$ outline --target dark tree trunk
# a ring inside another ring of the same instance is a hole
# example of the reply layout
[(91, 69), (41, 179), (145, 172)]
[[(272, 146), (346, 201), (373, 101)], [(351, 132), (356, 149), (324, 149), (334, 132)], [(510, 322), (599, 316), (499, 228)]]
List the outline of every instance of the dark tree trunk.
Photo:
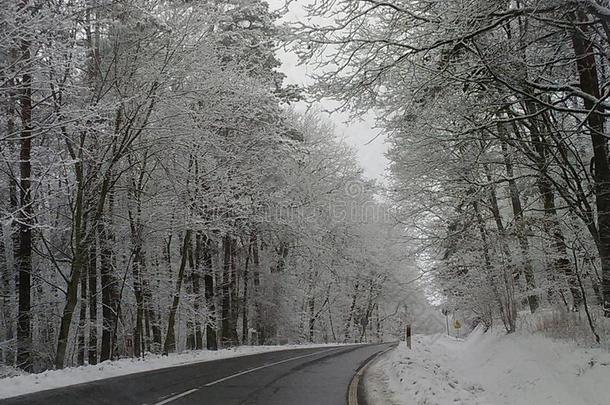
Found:
[(115, 274), (114, 267), (114, 255), (112, 250), (114, 243), (114, 236), (111, 227), (111, 199), (109, 199), (109, 211), (108, 216), (99, 221), (98, 233), (100, 241), (100, 267), (102, 298), (102, 338), (100, 354), (100, 362), (114, 358), (114, 351), (116, 343), (116, 327), (118, 320), (119, 297), (118, 290), (118, 281)]
[(192, 252), (192, 243), (189, 244), (187, 259), (189, 266), (189, 270), (187, 280), (187, 294), (192, 300), (194, 312), (189, 314), (186, 322), (187, 336), (186, 343), (186, 347), (190, 350), (194, 350), (196, 346), (195, 338), (196, 332), (195, 322), (197, 317), (198, 312), (196, 308), (197, 302), (194, 292), (194, 279), (195, 275), (194, 260)]
[[(19, 244), (18, 239), (19, 235), (15, 230), (17, 222), (13, 219), (10, 223), (9, 232), (12, 245), (6, 245), (3, 232), (0, 225), (0, 270), (2, 278), (3, 297), (2, 300), (2, 314), (4, 322), (4, 329), (5, 333), (4, 338), (7, 342), (14, 338), (14, 309), (15, 291), (14, 286), (18, 286), (18, 272), (15, 260), (16, 251)], [(15, 110), (16, 100), (14, 91), (9, 91), (9, 96), (7, 102), (6, 116), (7, 126), (7, 135), (15, 137)], [(19, 208), (19, 203), (17, 197), (17, 183), (13, 171), (12, 164), (7, 164), (9, 167), (8, 186), (9, 196), (8, 194), (11, 212), (17, 212)], [(13, 345), (9, 344), (4, 347), (0, 360), (9, 365), (13, 365), (15, 360), (15, 353)], [(7, 79), (7, 86), (9, 89), (14, 87), (14, 79)]]
[(253, 266), (253, 285), (254, 295), (255, 325), (259, 345), (264, 344), (266, 337), (264, 331), (262, 320), (260, 296), (261, 296), (260, 285), (260, 263), (259, 250), (256, 230), (253, 230), (251, 234), (251, 243)]
[(59, 369), (64, 367), (67, 348), (71, 325), (75, 309), (78, 302), (78, 286), (82, 275), (85, 270), (87, 258), (85, 245), (86, 241), (85, 187), (83, 172), (83, 165), (81, 161), (77, 161), (74, 165), (76, 180), (76, 198), (74, 204), (72, 216), (72, 230), (73, 236), (72, 245), (74, 250), (71, 266), (70, 275), (68, 279), (66, 302), (61, 319), (55, 361), (55, 367)]
[[(78, 288), (81, 273), (83, 270), (83, 262), (84, 258), (82, 254), (83, 246), (75, 248), (75, 255), (72, 261), (71, 272), (67, 288), (66, 303), (62, 315), (58, 339), (58, 343), (55, 361), (55, 367), (59, 369), (64, 367), (65, 358), (70, 331), (70, 327), (75, 309), (78, 302)], [(82, 236), (75, 236), (81, 241), (76, 244), (82, 244)]]
[[(155, 304), (153, 303), (151, 290), (150, 286), (146, 283), (144, 285), (144, 289), (146, 308), (146, 312), (148, 316), (150, 324), (150, 328), (152, 333), (152, 346), (154, 346), (149, 349), (156, 353), (160, 352), (162, 348), (162, 332), (160, 324), (160, 317), (157, 312)], [(159, 269), (158, 259), (156, 268)], [(156, 277), (159, 277), (157, 273)]]
[(308, 336), (309, 342), (314, 342), (315, 322), (316, 319), (315, 314), (315, 297), (313, 294), (313, 290), (308, 300), (309, 317), (308, 330)]
[(238, 258), (237, 253), (237, 239), (232, 239), (230, 244), (231, 248), (230, 253), (230, 281), (229, 285), (230, 303), (230, 340), (232, 345), (239, 345), (239, 340), (237, 330), (239, 311), (239, 287), (237, 267)]
[(354, 317), (354, 313), (359, 292), (359, 281), (356, 281), (354, 288), (354, 292), (352, 296), (352, 299), (345, 324), (344, 331), (344, 336), (343, 343), (347, 343), (349, 339), (350, 335), (350, 331), (352, 326), (352, 321)]
[(145, 352), (151, 352), (151, 340), (150, 329), (151, 325), (150, 320), (150, 312), (148, 308), (149, 303), (145, 298), (144, 305), (144, 327), (143, 350)]
[[(586, 123), (590, 132), (593, 150), (595, 190), (597, 211), (597, 219), (599, 238), (598, 247), (602, 270), (602, 286), (604, 301), (604, 317), (610, 317), (610, 166), (607, 139), (605, 135), (605, 120), (601, 107), (589, 98), (584, 98), (585, 108), (591, 112), (587, 117)], [(597, 99), (601, 99), (595, 54), (596, 50), (585, 25), (581, 24), (573, 29), (572, 40), (580, 81), (581, 90)], [(577, 22), (587, 20), (584, 16), (577, 19)]]
[(379, 303), (377, 301), (375, 304), (375, 330), (376, 340), (377, 344), (382, 342), (381, 329), (381, 323), (379, 307)]
[(98, 332), (97, 323), (97, 301), (97, 283), (98, 279), (97, 272), (97, 255), (95, 231), (95, 225), (92, 225), (90, 230), (91, 234), (88, 245), (88, 276), (89, 280), (88, 284), (89, 292), (89, 333), (88, 356), (88, 360), (89, 364), (93, 365), (97, 364), (97, 336)]
[[(0, 275), (2, 282), (0, 293), (2, 296), (2, 306), (1, 310), (2, 322), (1, 328), (5, 335), (0, 335), (0, 339), (7, 342), (13, 338), (12, 333), (12, 316), (11, 309), (12, 305), (11, 300), (13, 293), (11, 284), (11, 280), (13, 276), (13, 272), (8, 265), (8, 256), (9, 252), (4, 242), (4, 234), (2, 226), (0, 224)], [(0, 359), (4, 364), (12, 364), (12, 350), (8, 344), (2, 348)]]
[[(188, 347), (199, 350), (203, 349), (203, 335), (202, 330), (200, 304), (203, 297), (201, 293), (202, 259), (202, 253), (201, 249), (202, 237), (201, 232), (197, 232), (195, 236), (194, 249), (193, 248), (193, 242), (189, 242), (189, 251), (188, 256), (190, 271), (190, 283), (191, 297), (193, 308), (193, 312), (189, 317), (187, 321), (188, 337)], [(193, 153), (189, 158), (189, 174), (186, 185), (189, 190), (190, 202), (190, 209), (196, 212), (196, 201), (199, 197), (200, 190), (202, 183), (199, 174), (199, 162)], [(191, 176), (195, 179), (192, 191), (190, 186)], [(194, 145), (194, 150), (197, 154), (200, 147)]]
[(369, 290), (366, 309), (364, 314), (361, 320), (361, 334), (359, 339), (359, 343), (365, 342), (367, 341), (366, 330), (370, 324), (370, 320), (372, 311), (374, 296), (375, 283), (371, 279), (370, 281)]
[(332, 310), (333, 309), (332, 305), (328, 305), (328, 320), (331, 333), (332, 339), (333, 342), (338, 343), (338, 340), (335, 331), (333, 319)]
[(135, 357), (140, 357), (144, 351), (143, 344), (144, 297), (142, 283), (145, 266), (145, 262), (141, 236), (142, 228), (140, 221), (140, 212), (141, 210), (138, 197), (136, 197), (138, 204), (135, 219), (131, 213), (129, 213), (132, 242), (132, 270), (133, 286), (136, 303), (136, 322), (134, 330), (134, 353)]
[(232, 346), (231, 335), (230, 315), (231, 317), (230, 309), (231, 299), (230, 294), (231, 260), (231, 246), (232, 242), (230, 236), (226, 235), (223, 239), (222, 245), (223, 251), (223, 263), (222, 286), (222, 298), (221, 319), (221, 336), (223, 347)]
[[(31, 355), (32, 345), (31, 326), (30, 322), (31, 298), (32, 246), (33, 206), (31, 180), (32, 173), (31, 162), (31, 154), (33, 130), (32, 123), (32, 78), (29, 72), (31, 61), (30, 41), (24, 39), (21, 44), (21, 50), (26, 72), (22, 77), (21, 112), (21, 118), (22, 128), (20, 140), (20, 209), (18, 214), (19, 220), (19, 246), (16, 257), (16, 264), (18, 269), (19, 285), (19, 294), (17, 332), (17, 365), (27, 371), (32, 371), (32, 360)], [(27, 2), (22, 0), (22, 9), (29, 7)]]
[(175, 329), (175, 321), (180, 299), (181, 290), (188, 258), (189, 246), (191, 242), (191, 236), (192, 232), (189, 228), (185, 233), (182, 249), (181, 261), (176, 281), (176, 286), (168, 320), (168, 327), (165, 341), (163, 351), (165, 355), (176, 350)]
[[(18, 220), (13, 219), (10, 224), (11, 242), (12, 242), (11, 251), (13, 281), (15, 290), (14, 304), (15, 310), (18, 310), (18, 298), (19, 276), (19, 262), (18, 264), (17, 259), (19, 248), (19, 238), (20, 240)], [(19, 212), (19, 199), (18, 194), (19, 186), (16, 177), (11, 177), (10, 182), (9, 195), (10, 205), (12, 212)], [(17, 314), (14, 315), (15, 330), (13, 334), (16, 332)]]
[(243, 290), (242, 313), (242, 344), (251, 344), (248, 340), (249, 319), (248, 318), (248, 304), (249, 306), (248, 297), (249, 291), (248, 291), (250, 275), (249, 274), (249, 270), (250, 258), (252, 247), (250, 242), (248, 253), (246, 257), (243, 278), (244, 287)]
[[(151, 316), (153, 321), (152, 325), (153, 341), (156, 349), (162, 352), (163, 344), (162, 339), (161, 316), (159, 313), (155, 314), (151, 299), (151, 305), (149, 308), (151, 312)], [(172, 237), (171, 233), (168, 237), (166, 244), (166, 249), (164, 249), (163, 255), (167, 268), (168, 274), (172, 275), (171, 252), (171, 245)]]
[(208, 317), (205, 328), (206, 334), (206, 348), (209, 350), (218, 350), (218, 344), (216, 330), (216, 309), (215, 300), (216, 302), (214, 279), (214, 272), (212, 258), (212, 241), (203, 234), (200, 241), (201, 245), (203, 264), (204, 268), (203, 272), (204, 276), (204, 289), (206, 308), (207, 306)]
[(134, 258), (132, 264), (132, 270), (134, 293), (136, 300), (136, 322), (134, 330), (134, 356), (139, 357), (143, 354), (143, 328), (144, 306), (142, 287), (142, 279), (141, 270), (143, 262), (141, 246), (135, 247)]
[(86, 335), (85, 337), (87, 322), (87, 275), (86, 271), (81, 271), (80, 278), (80, 311), (79, 316), (78, 339), (78, 349), (77, 360), (79, 365), (84, 365), (85, 363), (86, 339), (85, 341)]
[(201, 262), (199, 246), (201, 237), (198, 232), (195, 239), (195, 249), (192, 248), (192, 244), (189, 244), (189, 263), (191, 275), (190, 277), (194, 314), (192, 322), (192, 348), (200, 351), (203, 347), (203, 342), (200, 318), (200, 310), (201, 290), (200, 283), (201, 285)]

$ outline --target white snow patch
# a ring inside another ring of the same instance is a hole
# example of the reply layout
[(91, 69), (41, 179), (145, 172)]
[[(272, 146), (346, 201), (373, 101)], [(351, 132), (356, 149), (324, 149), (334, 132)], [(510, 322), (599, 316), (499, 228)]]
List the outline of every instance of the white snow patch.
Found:
[(0, 399), (51, 389), (103, 379), (135, 373), (184, 365), (255, 354), (278, 351), (308, 348), (321, 348), (339, 346), (335, 344), (320, 344), (317, 345), (252, 346), (243, 346), (215, 351), (192, 351), (165, 356), (148, 354), (145, 359), (124, 359), (113, 361), (107, 361), (94, 365), (67, 368), (59, 370), (51, 370), (36, 374), (24, 374), (0, 379)]
[(415, 336), (412, 351), (403, 343), (373, 364), (366, 375), (365, 382), (370, 403), (377, 405), (389, 404), (396, 405), (468, 404), (495, 405), (551, 405), (606, 405), (610, 396), (610, 353), (601, 349), (584, 349), (570, 343), (550, 339), (537, 334), (523, 333), (509, 335), (493, 332), (484, 333), (478, 328), (465, 341), (445, 336)]

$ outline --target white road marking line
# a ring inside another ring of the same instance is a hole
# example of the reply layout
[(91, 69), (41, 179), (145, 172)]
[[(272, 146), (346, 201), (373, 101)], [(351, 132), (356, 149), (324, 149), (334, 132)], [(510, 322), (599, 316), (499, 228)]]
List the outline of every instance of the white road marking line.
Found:
[(152, 405), (163, 405), (171, 402), (182, 397), (184, 397), (198, 391), (198, 389), (191, 389), (191, 390), (183, 392), (183, 393), (173, 396), (162, 401), (154, 404)]
[[(305, 355), (294, 357), (280, 361), (272, 363), (267, 364), (262, 366), (250, 369), (228, 376), (212, 382), (208, 383), (203, 386), (207, 387), (212, 386), (221, 382), (243, 375), (263, 369), (284, 363), (303, 358), (325, 353), (330, 351), (334, 351), (342, 349), (342, 347), (339, 347), (316, 352)], [(177, 399), (184, 397), (193, 393), (200, 389), (196, 388), (176, 395), (154, 404), (152, 405), (164, 405), (169, 403)]]
[[(250, 373), (263, 369), (284, 363), (303, 358), (325, 353), (331, 351), (335, 351), (343, 348), (335, 348), (308, 354), (295, 357), (272, 363), (267, 364), (262, 366), (246, 370), (211, 382), (204, 385), (206, 387), (212, 386), (221, 382), (227, 381), (227, 380)], [(154, 404), (157, 405), (162, 405), (160, 404)]]

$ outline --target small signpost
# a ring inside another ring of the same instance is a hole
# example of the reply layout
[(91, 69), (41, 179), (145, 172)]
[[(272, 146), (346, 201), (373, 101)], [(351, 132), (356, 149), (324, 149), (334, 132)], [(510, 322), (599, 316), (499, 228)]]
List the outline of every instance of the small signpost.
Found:
[(412, 348), (411, 339), (411, 324), (407, 324), (406, 327), (406, 340), (407, 346), (410, 350)]
[(134, 338), (132, 334), (126, 334), (125, 337), (125, 346), (126, 354), (130, 357), (134, 357)]
[(454, 330), (455, 328), (457, 332), (457, 337), (460, 338), (460, 331), (462, 327), (462, 325), (460, 321), (456, 319), (453, 323)]

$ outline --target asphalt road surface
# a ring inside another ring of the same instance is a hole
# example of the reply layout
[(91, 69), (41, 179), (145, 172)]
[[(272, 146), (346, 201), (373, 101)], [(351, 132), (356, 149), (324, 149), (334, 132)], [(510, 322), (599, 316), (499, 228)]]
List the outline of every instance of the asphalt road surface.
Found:
[(346, 405), (349, 383), (360, 366), (373, 356), (391, 346), (391, 344), (346, 346), (290, 350), (245, 356), (187, 365), (128, 375), (0, 400), (0, 405), (18, 404), (23, 405), (54, 404), (61, 405), (83, 404), (176, 405), (195, 404), (214, 405)]

